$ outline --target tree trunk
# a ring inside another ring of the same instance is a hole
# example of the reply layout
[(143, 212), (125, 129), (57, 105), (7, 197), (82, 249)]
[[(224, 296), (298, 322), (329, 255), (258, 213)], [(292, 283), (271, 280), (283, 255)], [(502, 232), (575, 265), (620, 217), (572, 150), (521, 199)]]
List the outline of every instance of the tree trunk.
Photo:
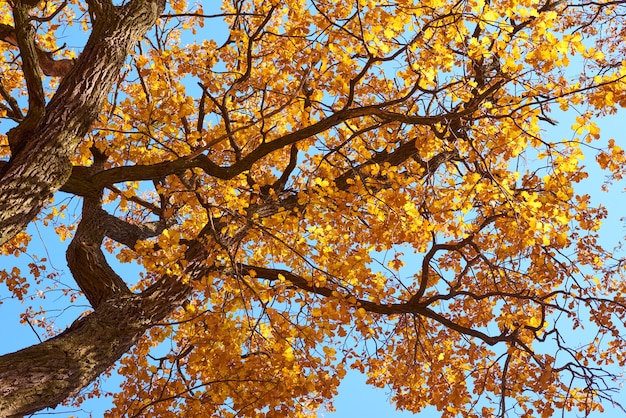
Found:
[(9, 132), (11, 142), (18, 145), (12, 152), (11, 160), (0, 169), (0, 245), (5, 243), (25, 228), (57, 190), (65, 183), (71, 173), (69, 159), (79, 142), (88, 131), (99, 112), (131, 48), (155, 23), (165, 5), (165, 0), (135, 0), (122, 7), (114, 7), (105, 1), (93, 0), (89, 2), (90, 9), (96, 17), (93, 30), (83, 51), (72, 69), (63, 80), (54, 96), (45, 108), (43, 118), (33, 126), (25, 121)]
[(74, 395), (112, 365), (138, 341), (148, 328), (161, 321), (188, 298), (191, 288), (168, 276), (139, 295), (126, 295), (103, 302), (96, 311), (78, 320), (63, 333), (45, 342), (0, 357), (0, 417), (19, 417), (26, 414), (30, 414), (47, 407), (54, 407), (68, 397)]
[[(123, 6), (116, 7), (106, 0), (89, 0), (88, 4), (94, 20), (92, 33), (82, 53), (41, 115), (36, 118), (26, 117), (23, 122), (9, 132), (12, 156), (8, 163), (0, 165), (0, 245), (4, 244), (27, 226), (56, 191), (64, 185), (72, 171), (69, 160), (79, 142), (88, 131), (99, 112), (131, 48), (155, 23), (165, 6), (165, 0), (133, 0)], [(0, 416), (19, 416), (55, 406), (87, 385), (128, 351), (152, 324), (163, 319), (187, 299), (190, 289), (168, 276), (140, 295), (132, 295), (124, 292), (100, 303), (93, 313), (77, 321), (67, 330), (58, 336), (42, 343), (0, 357)]]

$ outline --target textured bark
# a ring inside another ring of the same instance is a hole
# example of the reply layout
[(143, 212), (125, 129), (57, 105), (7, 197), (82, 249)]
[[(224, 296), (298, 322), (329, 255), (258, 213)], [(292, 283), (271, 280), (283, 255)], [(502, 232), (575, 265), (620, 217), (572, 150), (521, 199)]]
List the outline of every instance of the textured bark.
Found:
[(130, 291), (125, 283), (108, 264), (102, 251), (101, 246), (106, 233), (105, 225), (101, 220), (100, 215), (102, 211), (100, 204), (100, 199), (92, 199), (86, 198), (83, 204), (82, 218), (75, 235), (67, 250), (67, 262), (74, 279), (94, 309), (98, 309), (102, 302), (120, 295), (129, 295)]
[[(25, 119), (8, 133), (12, 155), (10, 161), (0, 165), (0, 245), (5, 243), (26, 227), (52, 195), (64, 185), (80, 188), (98, 209), (98, 198), (101, 188), (92, 188), (80, 178), (87, 174), (83, 169), (72, 170), (69, 160), (81, 138), (86, 134), (96, 117), (132, 46), (153, 26), (165, 5), (165, 0), (134, 0), (116, 8), (107, 0), (89, 0), (88, 4), (95, 19), (92, 32), (83, 52), (66, 75), (49, 103), (40, 109), (35, 100)], [(190, 289), (169, 276), (140, 295), (132, 295), (122, 280), (107, 265), (99, 247), (103, 234), (102, 230), (89, 230), (90, 226), (85, 224), (78, 240), (72, 244), (71, 265), (81, 288), (94, 284), (103, 288), (85, 292), (95, 308), (93, 313), (77, 321), (64, 333), (40, 344), (0, 357), (0, 416), (20, 416), (55, 406), (87, 385), (128, 351), (151, 325), (163, 319), (187, 299)], [(31, 67), (23, 69), (30, 78), (29, 93), (36, 93), (41, 59), (32, 47), (32, 39), (16, 39), (24, 60)], [(15, 36), (32, 36), (27, 28), (16, 28)], [(142, 236), (130, 227), (131, 231), (126, 239)], [(16, 7), (29, 6), (26, 2), (18, 2)], [(29, 20), (22, 9), (24, 23)], [(68, 181), (73, 172), (76, 181)], [(88, 279), (88, 284), (80, 283), (80, 279)]]
[(0, 417), (17, 417), (35, 412), (46, 407), (54, 407), (68, 397), (75, 394), (113, 364), (134, 345), (149, 327), (163, 319), (186, 300), (191, 289), (172, 278), (167, 277), (139, 295), (126, 295), (103, 302), (96, 311), (77, 321), (63, 333), (47, 341), (4, 356), (0, 357)]
[(97, 116), (110, 89), (117, 76), (130, 49), (155, 23), (165, 4), (165, 0), (135, 0), (122, 7), (114, 7), (106, 2), (89, 1), (90, 8), (96, 17), (93, 31), (82, 53), (60, 85), (55, 95), (47, 105), (42, 118), (29, 123), (23, 122), (9, 132), (10, 142), (19, 145), (12, 150), (11, 160), (0, 170), (0, 246), (25, 228), (48, 200), (67, 180), (71, 173), (70, 157), (80, 140), (86, 133)]

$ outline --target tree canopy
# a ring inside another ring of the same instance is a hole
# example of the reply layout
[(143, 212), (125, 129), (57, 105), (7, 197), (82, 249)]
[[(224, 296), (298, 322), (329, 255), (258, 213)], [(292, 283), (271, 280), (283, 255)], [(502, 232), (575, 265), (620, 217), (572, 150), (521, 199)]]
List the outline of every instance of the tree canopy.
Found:
[[(98, 375), (112, 371), (124, 377), (110, 416), (307, 416), (330, 404), (348, 368), (365, 373), (371, 385), (390, 388), (396, 407), (417, 412), (431, 404), (445, 417), (550, 416), (557, 410), (591, 413), (615, 401), (626, 356), (624, 254), (602, 245), (599, 229), (607, 211), (579, 188), (590, 170), (605, 170), (607, 188), (622, 178), (626, 157), (616, 141), (601, 137), (596, 121), (626, 105), (626, 5), (622, 1), (470, 0), (351, 0), (225, 0), (220, 6), (174, 0), (10, 1), (0, 3), (0, 118), (0, 234), (3, 293), (27, 303), (23, 321), (46, 329), (46, 341), (0, 357), (0, 416), (19, 416), (99, 394)], [(28, 225), (49, 224), (67, 245), (68, 284), (63, 288), (49, 270), (44, 254), (30, 253)], [(82, 292), (91, 307), (62, 332), (33, 306), (60, 285), (66, 307), (79, 303)], [(550, 129), (566, 111), (577, 114), (568, 137), (555, 137)], [(140, 276), (127, 277), (112, 258), (141, 266)], [(31, 254), (30, 271), (17, 269), (15, 256)]]

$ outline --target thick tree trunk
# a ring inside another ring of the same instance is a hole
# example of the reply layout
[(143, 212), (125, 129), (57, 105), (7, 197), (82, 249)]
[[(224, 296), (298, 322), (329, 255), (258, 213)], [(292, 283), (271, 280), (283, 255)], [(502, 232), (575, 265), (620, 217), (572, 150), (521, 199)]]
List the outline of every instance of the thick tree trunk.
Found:
[[(109, 0), (88, 0), (90, 12), (95, 18), (92, 33), (82, 53), (44, 110), (35, 109), (36, 117), (26, 117), (23, 122), (9, 132), (12, 155), (8, 163), (0, 165), (0, 245), (4, 244), (27, 226), (54, 193), (65, 184), (72, 171), (69, 159), (82, 137), (86, 134), (99, 112), (131, 48), (154, 24), (165, 6), (165, 0), (133, 0), (123, 6), (115, 7)], [(0, 416), (19, 416), (54, 406), (87, 385), (128, 351), (151, 325), (162, 320), (187, 299), (190, 289), (171, 278), (165, 278), (140, 295), (133, 295), (123, 292), (106, 300), (98, 301), (97, 308), (93, 313), (77, 321), (65, 332), (45, 342), (0, 357)], [(38, 84), (32, 77), (37, 72), (30, 71), (31, 85)], [(27, 54), (21, 48), (29, 43), (25, 41), (20, 43), (21, 55)]]
[(109, 2), (93, 0), (87, 3), (96, 17), (93, 31), (82, 53), (69, 73), (63, 80), (54, 96), (47, 106), (41, 121), (22, 123), (9, 133), (12, 144), (16, 144), (10, 161), (0, 170), (0, 246), (23, 230), (55, 192), (65, 183), (71, 173), (69, 158), (96, 118), (131, 48), (155, 23), (165, 5), (165, 0), (135, 0), (122, 7), (113, 7)]
[(96, 311), (77, 321), (63, 333), (45, 342), (0, 357), (0, 417), (17, 417), (35, 412), (47, 407), (54, 407), (68, 397), (74, 395), (114, 363), (133, 346), (149, 327), (163, 319), (186, 300), (191, 290), (190, 287), (182, 284), (174, 278), (167, 277), (139, 295), (127, 295), (108, 300), (100, 305)]

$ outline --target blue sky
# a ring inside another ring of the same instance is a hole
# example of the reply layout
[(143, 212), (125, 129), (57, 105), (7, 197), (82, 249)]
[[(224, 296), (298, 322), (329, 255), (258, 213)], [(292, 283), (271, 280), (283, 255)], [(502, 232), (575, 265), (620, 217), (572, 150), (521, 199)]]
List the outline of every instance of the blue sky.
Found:
[[(354, 371), (349, 371), (339, 389), (339, 395), (334, 401), (336, 412), (319, 411), (319, 417), (329, 418), (376, 417), (406, 417), (415, 415), (408, 412), (398, 412), (390, 403), (390, 392), (385, 389), (378, 389), (365, 385), (365, 377)], [(579, 193), (591, 193), (595, 203), (605, 205), (609, 210), (609, 217), (603, 225), (601, 232), (604, 242), (608, 247), (612, 247), (624, 237), (625, 225), (621, 218), (626, 215), (623, 208), (624, 195), (620, 186), (613, 187), (610, 193), (599, 192), (599, 186), (603, 180), (604, 173), (597, 170), (591, 170), (592, 174), (579, 188)], [(33, 238), (29, 253), (48, 257), (48, 272), (55, 272), (61, 288), (75, 286), (67, 269), (65, 259), (65, 248), (68, 242), (60, 243), (49, 227), (30, 225), (29, 230)], [(0, 352), (6, 353), (38, 342), (38, 337), (28, 326), (19, 324), (19, 315), (26, 305), (6, 298), (7, 292), (6, 288), (0, 286), (0, 297), (3, 316), (1, 333), (9, 338), (0, 339)], [(79, 300), (67, 310), (66, 298), (62, 297), (59, 292), (52, 292), (47, 294), (43, 304), (47, 311), (49, 317), (58, 316), (57, 325), (61, 328), (70, 323), (88, 306)], [(69, 408), (60, 408), (54, 411), (55, 416), (98, 417), (110, 406), (110, 398), (87, 400), (80, 410)], [(599, 121), (602, 130), (603, 142), (612, 137), (626, 148), (621, 121), (622, 114)], [(548, 133), (553, 138), (570, 138), (572, 134), (570, 128), (574, 114), (564, 114), (559, 120), (559, 125)], [(138, 269), (130, 265), (118, 265), (115, 269), (124, 277), (137, 277)], [(78, 214), (79, 200), (75, 198), (68, 202), (68, 220)], [(114, 377), (107, 380), (103, 387), (115, 392), (120, 379)], [(29, 269), (25, 266), (33, 260), (27, 255), (22, 255), (18, 260), (18, 264), (25, 272)], [(13, 266), (14, 260), (10, 258), (0, 258), (0, 267), (4, 268)], [(439, 416), (433, 407), (419, 414), (419, 416), (433, 417)], [(596, 166), (591, 151), (585, 163), (590, 169)], [(615, 398), (626, 402), (626, 393), (622, 392)], [(606, 404), (607, 412), (618, 410)], [(111, 262), (116, 263), (115, 259), (111, 257)]]
[[(407, 412), (397, 412), (389, 402), (390, 396), (389, 391), (375, 388), (365, 385), (365, 378), (356, 372), (349, 372), (339, 389), (339, 395), (334, 402), (337, 412), (332, 413), (320, 411), (319, 416), (327, 418), (378, 417), (406, 417), (415, 415)], [(600, 203), (609, 208), (609, 216), (602, 229), (603, 242), (609, 247), (615, 245), (625, 234), (624, 223), (619, 219), (626, 215), (623, 204), (624, 196), (619, 186), (613, 187), (611, 193), (599, 192), (599, 185), (602, 181), (602, 173), (596, 170), (590, 178), (582, 184), (578, 192), (591, 194), (596, 204)], [(0, 330), (6, 338), (0, 339), (0, 353), (10, 352), (39, 342), (36, 333), (26, 325), (19, 325), (19, 316), (26, 305), (7, 298), (8, 293), (5, 287), (0, 286), (0, 296), (3, 319)], [(59, 243), (57, 238), (49, 229), (42, 226), (35, 227), (31, 225), (30, 230), (33, 240), (29, 253), (48, 257), (48, 272), (59, 274), (54, 278), (59, 281), (59, 287), (75, 287), (65, 261), (65, 249), (67, 242)], [(57, 324), (60, 329), (72, 322), (87, 306), (86, 302), (77, 301), (71, 308), (67, 309), (66, 299), (59, 292), (49, 292), (43, 302), (49, 316), (58, 316)], [(62, 408), (51, 412), (57, 416), (100, 417), (110, 404), (109, 398), (86, 401), (81, 410)], [(623, 113), (598, 122), (602, 130), (603, 142), (613, 137), (623, 148), (626, 148), (622, 118)], [(554, 137), (571, 138), (572, 134), (570, 126), (573, 121), (573, 112), (554, 119), (560, 120), (558, 126), (550, 130), (549, 134)], [(138, 270), (128, 265), (115, 267), (122, 277), (136, 277)], [(79, 214), (79, 199), (73, 199), (69, 204), (68, 218)], [(24, 271), (28, 271), (27, 264), (33, 260), (27, 255), (22, 255), (17, 263)], [(13, 258), (0, 258), (0, 268), (10, 268), (15, 264)], [(117, 388), (118, 380), (114, 377), (108, 380), (105, 387), (113, 391)], [(437, 416), (433, 409), (424, 411), (420, 416)], [(590, 167), (595, 165), (590, 151), (586, 164)], [(626, 402), (626, 393), (619, 396)], [(7, 125), (0, 127), (4, 132)], [(611, 407), (607, 405), (607, 411), (611, 411)], [(37, 307), (40, 302), (36, 300)]]

